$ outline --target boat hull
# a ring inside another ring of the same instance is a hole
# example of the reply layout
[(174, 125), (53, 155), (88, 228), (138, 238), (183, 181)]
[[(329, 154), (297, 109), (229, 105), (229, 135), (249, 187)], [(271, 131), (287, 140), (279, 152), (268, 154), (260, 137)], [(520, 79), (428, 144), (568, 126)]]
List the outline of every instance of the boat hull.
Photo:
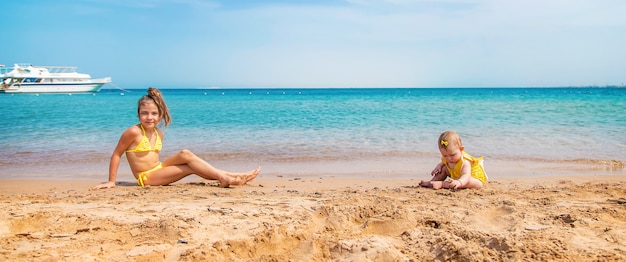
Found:
[(107, 83), (71, 83), (65, 84), (61, 83), (49, 84), (25, 84), (27, 83), (17, 86), (13, 86), (9, 88), (5, 89), (0, 89), (0, 93), (94, 93), (99, 92), (103, 85)]

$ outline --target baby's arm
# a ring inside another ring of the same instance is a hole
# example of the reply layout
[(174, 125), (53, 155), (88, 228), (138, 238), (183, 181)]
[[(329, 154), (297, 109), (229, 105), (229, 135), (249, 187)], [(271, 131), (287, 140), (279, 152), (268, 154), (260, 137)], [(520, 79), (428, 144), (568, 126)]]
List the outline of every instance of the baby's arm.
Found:
[(424, 187), (431, 187), (437, 189), (443, 188), (442, 187), (442, 183), (448, 176), (448, 172), (446, 166), (441, 161), (434, 169), (431, 173), (432, 177), (430, 181), (427, 181), (421, 180), (419, 184)]
[(434, 177), (444, 173), (445, 166), (443, 162), (439, 162), (436, 166), (431, 173), (431, 177), (432, 176)]
[(463, 159), (463, 165), (461, 171), (461, 177), (458, 179), (454, 180), (450, 182), (450, 185), (455, 189), (465, 188), (468, 184), (470, 182), (471, 176), (471, 162), (467, 160)]

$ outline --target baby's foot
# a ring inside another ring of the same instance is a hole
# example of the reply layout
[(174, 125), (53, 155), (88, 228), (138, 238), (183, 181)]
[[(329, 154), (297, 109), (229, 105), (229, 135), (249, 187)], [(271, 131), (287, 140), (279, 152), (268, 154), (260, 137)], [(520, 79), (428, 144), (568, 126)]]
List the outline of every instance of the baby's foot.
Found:
[(433, 189), (441, 189), (443, 186), (443, 181), (430, 181), (430, 183)]

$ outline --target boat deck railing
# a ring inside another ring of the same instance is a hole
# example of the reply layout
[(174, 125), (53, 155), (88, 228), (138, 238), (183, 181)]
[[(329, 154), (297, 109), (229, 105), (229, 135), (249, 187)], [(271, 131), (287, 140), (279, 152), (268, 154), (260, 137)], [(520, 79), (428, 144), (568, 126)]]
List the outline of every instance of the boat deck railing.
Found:
[[(30, 64), (17, 64), (19, 67), (24, 68), (32, 67), (35, 68), (43, 68), (47, 69), (49, 73), (54, 74), (69, 73), (73, 73), (77, 72), (77, 67), (71, 66), (34, 66)], [(11, 70), (13, 69), (12, 67)]]
[(49, 72), (53, 74), (62, 73), (73, 73), (77, 72), (77, 67), (61, 66), (42, 66), (40, 67), (45, 67)]

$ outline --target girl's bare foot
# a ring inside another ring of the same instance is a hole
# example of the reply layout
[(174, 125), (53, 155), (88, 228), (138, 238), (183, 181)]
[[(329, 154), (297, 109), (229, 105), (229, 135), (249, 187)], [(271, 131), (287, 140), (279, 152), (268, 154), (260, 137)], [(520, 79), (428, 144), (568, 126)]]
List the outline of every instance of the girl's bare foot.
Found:
[(255, 169), (245, 173), (231, 174), (226, 174), (231, 178), (229, 182), (225, 183), (220, 182), (222, 187), (226, 188), (230, 186), (231, 185), (243, 185), (257, 177), (261, 170), (261, 167), (258, 167)]
[(261, 170), (261, 168), (260, 166), (255, 169), (243, 174), (239, 176), (242, 177), (244, 181), (244, 184), (250, 181), (251, 181), (257, 177)]

